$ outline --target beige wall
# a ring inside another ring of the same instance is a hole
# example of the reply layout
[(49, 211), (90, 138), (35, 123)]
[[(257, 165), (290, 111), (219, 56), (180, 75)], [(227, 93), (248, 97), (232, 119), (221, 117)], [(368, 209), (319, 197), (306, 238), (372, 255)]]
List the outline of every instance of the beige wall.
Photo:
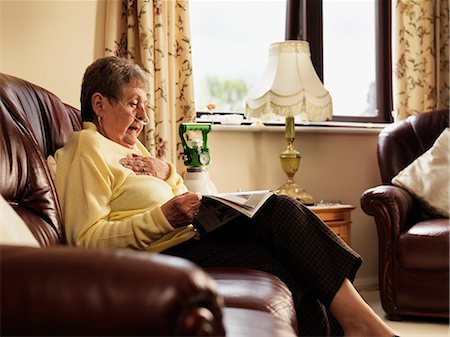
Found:
[(3, 57), (4, 53), (3, 40), (3, 24), (4, 20), (3, 13), (3, 7), (4, 1), (2, 0), (0, 0), (0, 70), (3, 69)]
[(1, 72), (24, 78), (49, 90), (58, 95), (63, 101), (79, 108), (79, 94), (82, 75), (86, 67), (95, 59), (103, 55), (104, 23), (105, 1), (69, 1), (65, 0), (51, 1), (23, 1), (3, 0), (0, 4), (0, 48), (1, 55), (0, 68)]
[[(315, 200), (341, 201), (356, 206), (352, 214), (353, 219), (352, 230), (352, 245), (365, 259), (358, 276), (361, 285), (377, 283), (377, 234), (373, 219), (365, 214), (360, 207), (360, 195), (366, 188), (380, 184), (376, 155), (377, 133), (354, 133), (322, 131), (308, 131), (304, 129), (297, 131), (295, 146), (302, 156), (300, 169), (295, 178), (296, 182), (313, 196)], [(210, 177), (221, 192), (229, 191), (261, 189), (275, 189), (285, 182), (286, 177), (280, 166), (278, 155), (286, 148), (282, 127), (278, 132), (255, 132), (215, 131), (211, 132), (208, 141), (211, 150), (212, 162), (209, 168)]]
[[(0, 1), (0, 71), (23, 78), (42, 86), (58, 95), (62, 100), (77, 107), (79, 106), (79, 88), (82, 75), (86, 66), (103, 54), (104, 15), (105, 1)], [(352, 240), (354, 248), (362, 255), (365, 261), (358, 276), (361, 283), (376, 281), (377, 269), (377, 237), (373, 220), (362, 212), (359, 206), (360, 195), (367, 187), (379, 184), (379, 178), (376, 160), (376, 134), (368, 134), (313, 132), (300, 131), (297, 136), (296, 147), (303, 156), (300, 170), (296, 177), (297, 182), (317, 199), (337, 200), (357, 206), (353, 214)], [(225, 191), (266, 188), (276, 188), (286, 179), (280, 168), (278, 156), (285, 146), (282, 129), (278, 132), (251, 132), (213, 131), (210, 135), (210, 144), (213, 162), (209, 169), (212, 178), (220, 190)]]

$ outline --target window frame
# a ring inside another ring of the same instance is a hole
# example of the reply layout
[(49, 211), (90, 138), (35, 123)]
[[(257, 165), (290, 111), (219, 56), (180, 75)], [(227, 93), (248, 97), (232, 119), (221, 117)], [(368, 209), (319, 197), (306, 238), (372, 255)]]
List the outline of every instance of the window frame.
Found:
[[(356, 116), (333, 116), (333, 121), (352, 122), (378, 122), (384, 123), (393, 121), (392, 112), (392, 58), (391, 35), (391, 0), (375, 0), (376, 8), (375, 20), (376, 22), (375, 35), (376, 49), (376, 77), (377, 99), (377, 108), (378, 112), (377, 116), (368, 117)], [(323, 0), (287, 0), (286, 23), (286, 40), (304, 40), (309, 42), (311, 51), (311, 58), (319, 78), (323, 81), (324, 76), (323, 71)]]

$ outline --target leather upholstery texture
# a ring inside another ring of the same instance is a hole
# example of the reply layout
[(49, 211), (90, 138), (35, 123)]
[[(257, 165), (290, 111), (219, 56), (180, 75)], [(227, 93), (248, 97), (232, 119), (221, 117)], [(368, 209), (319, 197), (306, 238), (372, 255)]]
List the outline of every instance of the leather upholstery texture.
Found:
[[(202, 335), (204, 329), (210, 333), (223, 334), (221, 301), (217, 297), (216, 289), (210, 277), (201, 270), (185, 260), (153, 254), (139, 254), (127, 250), (105, 251), (93, 249), (73, 249), (53, 246), (44, 249), (12, 246), (0, 246), (1, 269), (1, 336), (66, 336), (87, 336), (198, 335)], [(202, 309), (208, 312), (203, 315), (197, 313)]]
[(80, 111), (63, 103), (58, 97), (38, 86), (10, 75), (0, 74), (0, 193), (21, 217), (40, 244), (41, 248), (0, 245), (1, 309), (0, 335), (55, 336), (73, 335), (106, 336), (121, 335), (140, 336), (222, 336), (226, 331), (228, 336), (295, 336), (297, 331), (296, 317), (292, 297), (286, 285), (273, 275), (252, 270), (225, 268), (206, 271), (183, 259), (169, 256), (129, 250), (104, 250), (67, 247), (59, 203), (46, 159), (65, 143), (74, 131), (82, 128)]
[(81, 128), (81, 118), (77, 110), (62, 103), (59, 98), (39, 87), (11, 76), (0, 74), (0, 98), (2, 141), (0, 148), (0, 191), (3, 196), (24, 220), (41, 245), (47, 246), (64, 243), (64, 236), (59, 205), (53, 182), (50, 177), (46, 161), (47, 156), (54, 153), (69, 138), (73, 131)]
[(286, 285), (278, 279), (273, 277), (264, 272), (260, 271), (245, 269), (231, 268), (214, 269), (210, 268), (206, 270), (215, 280), (218, 284), (219, 292), (224, 299), (227, 308), (248, 308), (268, 313), (278, 318), (286, 325), (291, 326), (297, 331), (297, 323), (293, 300), (290, 292)]
[[(362, 210), (374, 217), (378, 233), (379, 261), (379, 279), (380, 295), (383, 308), (391, 319), (400, 319), (406, 316), (415, 316), (449, 318), (449, 251), (450, 223), (448, 218), (436, 217), (406, 190), (391, 184), (391, 179), (404, 168), (429, 149), (445, 128), (449, 127), (449, 109), (431, 112), (424, 112), (388, 126), (379, 134), (377, 151), (380, 172), (383, 184), (369, 189), (362, 194), (361, 201)], [(429, 179), (433, 179), (433, 172), (429, 172)]]

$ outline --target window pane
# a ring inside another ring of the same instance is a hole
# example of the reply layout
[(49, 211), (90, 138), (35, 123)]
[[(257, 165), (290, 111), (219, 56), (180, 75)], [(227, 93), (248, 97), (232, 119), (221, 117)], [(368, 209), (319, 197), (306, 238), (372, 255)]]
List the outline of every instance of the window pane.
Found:
[(375, 83), (376, 77), (375, 30), (375, 0), (323, 0), (323, 31), (324, 71), (324, 85), (329, 91), (333, 99), (333, 114), (337, 116), (357, 116), (368, 117), (377, 115), (376, 106), (376, 87)]
[(268, 57), (269, 45), (274, 42), (284, 41), (285, 33), (286, 0), (258, 1), (231, 1), (191, 0), (189, 3), (195, 98), (197, 111), (205, 111), (207, 105), (211, 103), (216, 105), (216, 111), (227, 112), (244, 112), (246, 95), (248, 91), (262, 75)]

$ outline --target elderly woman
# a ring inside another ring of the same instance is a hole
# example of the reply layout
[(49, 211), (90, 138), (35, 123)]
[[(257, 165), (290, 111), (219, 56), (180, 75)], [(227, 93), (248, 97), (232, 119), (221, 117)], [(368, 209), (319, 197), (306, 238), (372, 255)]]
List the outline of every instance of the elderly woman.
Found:
[(342, 328), (345, 336), (393, 336), (392, 332), (360, 297), (351, 283), (362, 259), (303, 205), (285, 196), (273, 196), (253, 219), (239, 217), (211, 234), (199, 237), (191, 224), (201, 203), (201, 196), (188, 192), (172, 164), (153, 158), (137, 138), (147, 120), (146, 111), (148, 86), (145, 74), (139, 67), (119, 58), (107, 57), (98, 60), (88, 67), (83, 78), (81, 97), (81, 108), (84, 130), (74, 133), (71, 139), (55, 155), (57, 165), (55, 181), (65, 223), (67, 239), (70, 245), (87, 247), (129, 248), (184, 257), (204, 267), (244, 267), (262, 270), (276, 275), (287, 284), (293, 294), (301, 334), (310, 336), (334, 334)]

